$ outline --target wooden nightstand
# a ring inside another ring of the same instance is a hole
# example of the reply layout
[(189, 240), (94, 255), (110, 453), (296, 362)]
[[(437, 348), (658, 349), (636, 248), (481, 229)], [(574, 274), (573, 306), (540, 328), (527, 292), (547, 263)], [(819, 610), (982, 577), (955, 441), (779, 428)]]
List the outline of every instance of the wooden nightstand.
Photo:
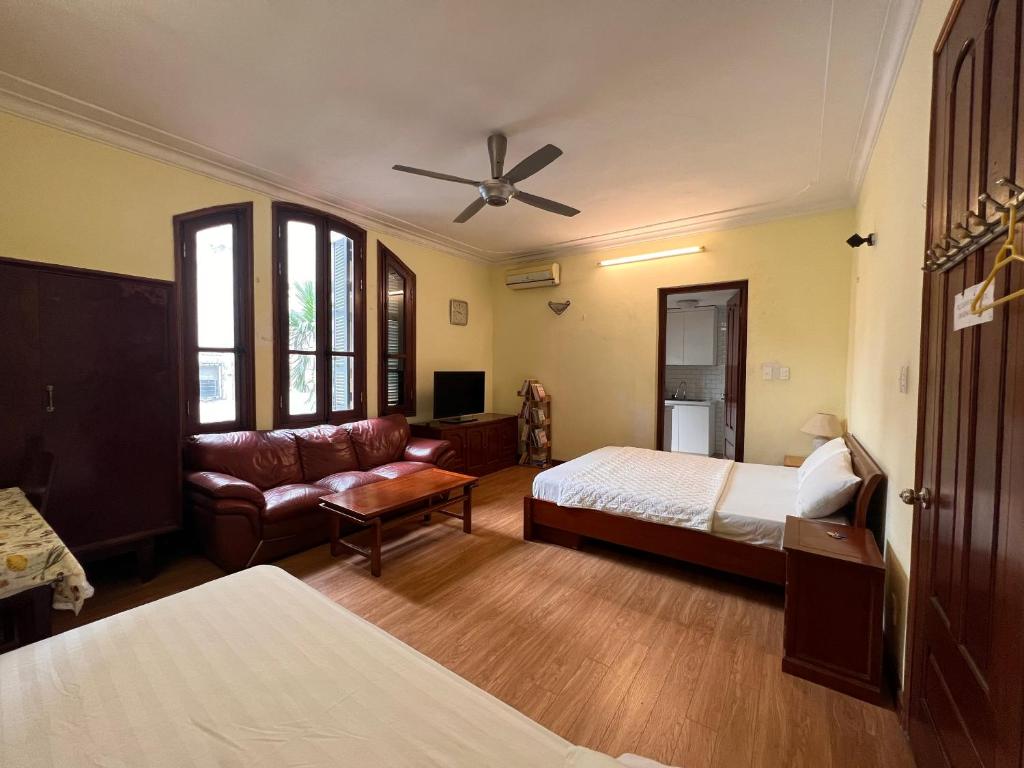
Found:
[[(876, 704), (883, 703), (882, 678), (882, 630), (885, 566), (871, 531), (789, 516), (786, 520), (783, 547), (786, 552), (785, 653), (782, 663), (783, 671)], [(830, 531), (846, 537), (842, 539), (831, 538)]]
[(792, 455), (785, 455), (783, 466), (793, 468), (799, 468), (807, 458), (806, 456)]

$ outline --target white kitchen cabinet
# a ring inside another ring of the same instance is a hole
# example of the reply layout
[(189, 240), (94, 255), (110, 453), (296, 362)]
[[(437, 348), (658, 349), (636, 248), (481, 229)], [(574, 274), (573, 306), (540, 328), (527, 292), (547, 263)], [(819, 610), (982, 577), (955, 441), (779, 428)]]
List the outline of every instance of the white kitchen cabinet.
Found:
[[(667, 401), (666, 406), (666, 435), (669, 434), (668, 411), (671, 407), (670, 451), (709, 455), (712, 451), (712, 442), (711, 421), (712, 403), (708, 401)], [(665, 441), (668, 446), (669, 442), (667, 437)]]
[(668, 309), (666, 320), (666, 365), (688, 365), (703, 366), (716, 364), (716, 309), (712, 307), (691, 309)]

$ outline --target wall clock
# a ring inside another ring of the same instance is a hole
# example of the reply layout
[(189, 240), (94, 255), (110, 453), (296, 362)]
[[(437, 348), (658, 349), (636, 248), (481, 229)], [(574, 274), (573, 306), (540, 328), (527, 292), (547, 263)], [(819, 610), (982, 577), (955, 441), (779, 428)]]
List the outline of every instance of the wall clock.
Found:
[(468, 325), (468, 302), (463, 300), (450, 299), (450, 324), (464, 326)]

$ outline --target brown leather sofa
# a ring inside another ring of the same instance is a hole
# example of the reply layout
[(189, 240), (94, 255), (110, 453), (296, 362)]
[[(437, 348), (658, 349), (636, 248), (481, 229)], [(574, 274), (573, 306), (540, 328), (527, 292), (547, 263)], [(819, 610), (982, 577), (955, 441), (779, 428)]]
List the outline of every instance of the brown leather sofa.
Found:
[(206, 555), (226, 571), (236, 571), (317, 545), (327, 540), (327, 519), (317, 505), (320, 496), (413, 473), (435, 466), (446, 467), (455, 462), (455, 453), (448, 441), (412, 437), (405, 417), (398, 415), (365, 420), (340, 426), (323, 425), (305, 429), (237, 432), (196, 435), (185, 439), (185, 496)]

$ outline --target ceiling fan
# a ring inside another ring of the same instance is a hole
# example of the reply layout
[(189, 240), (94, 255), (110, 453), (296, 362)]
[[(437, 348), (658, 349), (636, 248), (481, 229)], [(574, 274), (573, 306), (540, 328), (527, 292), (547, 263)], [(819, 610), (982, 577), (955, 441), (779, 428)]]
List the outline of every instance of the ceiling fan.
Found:
[(454, 219), (454, 223), (465, 223), (485, 205), (503, 206), (513, 199), (550, 212), (565, 216), (574, 216), (581, 211), (563, 204), (518, 190), (515, 185), (543, 169), (562, 154), (562, 150), (551, 144), (546, 145), (521, 161), (507, 173), (504, 173), (504, 163), (508, 139), (504, 135), (498, 133), (488, 136), (487, 143), (490, 159), (491, 178), (479, 181), (402, 165), (394, 165), (393, 170), (474, 186), (480, 195)]

